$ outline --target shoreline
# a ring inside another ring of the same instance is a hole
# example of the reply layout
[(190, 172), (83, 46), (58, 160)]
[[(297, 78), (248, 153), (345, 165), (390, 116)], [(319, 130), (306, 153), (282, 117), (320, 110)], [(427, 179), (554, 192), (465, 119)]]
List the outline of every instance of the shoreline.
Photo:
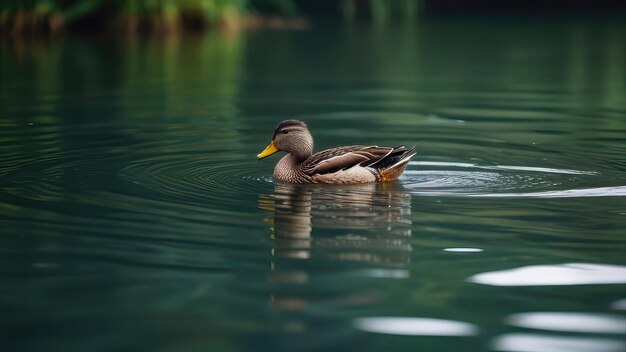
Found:
[(270, 29), (303, 30), (311, 27), (311, 19), (304, 17), (273, 16), (254, 14), (231, 14), (214, 21), (210, 21), (201, 15), (183, 12), (174, 14), (163, 13), (152, 15), (118, 15), (109, 19), (93, 18), (68, 25), (61, 14), (40, 15), (33, 12), (19, 11), (14, 14), (8, 14), (6, 12), (0, 13), (0, 37), (17, 39), (42, 37), (47, 38), (60, 36), (66, 33), (90, 33), (97, 34), (110, 33), (131, 35), (174, 35), (186, 33), (202, 33), (212, 31), (231, 33), (247, 30)]

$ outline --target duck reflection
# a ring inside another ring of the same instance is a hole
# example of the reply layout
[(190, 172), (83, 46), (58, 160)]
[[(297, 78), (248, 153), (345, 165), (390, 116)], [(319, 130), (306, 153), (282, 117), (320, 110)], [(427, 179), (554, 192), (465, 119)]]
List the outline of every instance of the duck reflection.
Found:
[(411, 211), (411, 197), (397, 184), (370, 184), (346, 186), (285, 184), (277, 183), (273, 194), (261, 196), (259, 202), (261, 208), (271, 212), (266, 221), (271, 224), (271, 234), (274, 241), (273, 256), (304, 259), (308, 259), (313, 255), (354, 261), (404, 263), (410, 261)]
[[(411, 197), (399, 184), (331, 185), (304, 185), (275, 183), (274, 193), (261, 195), (258, 205), (269, 213), (265, 220), (269, 223), (273, 242), (268, 279), (271, 286), (269, 300), (273, 310), (291, 313), (275, 317), (280, 330), (289, 334), (283, 337), (285, 344), (292, 335), (295, 345), (299, 342), (299, 333), (316, 331), (321, 334), (332, 332), (337, 335), (345, 326), (312, 327), (306, 315), (300, 316), (292, 314), (299, 311), (304, 314), (310, 306), (343, 307), (351, 309), (361, 306), (375, 305), (381, 301), (381, 294), (368, 277), (385, 277), (402, 278), (409, 274), (405, 267), (411, 257)], [(351, 332), (345, 330), (346, 336)]]

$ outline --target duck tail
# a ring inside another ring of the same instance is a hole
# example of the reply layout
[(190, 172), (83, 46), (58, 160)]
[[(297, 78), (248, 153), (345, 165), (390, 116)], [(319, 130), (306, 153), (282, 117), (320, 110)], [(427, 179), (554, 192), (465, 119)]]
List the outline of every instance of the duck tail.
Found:
[(385, 160), (377, 166), (379, 173), (380, 182), (390, 182), (396, 180), (404, 171), (410, 159), (416, 154), (415, 147), (408, 149), (404, 146), (400, 146), (395, 148), (388, 156), (384, 158)]

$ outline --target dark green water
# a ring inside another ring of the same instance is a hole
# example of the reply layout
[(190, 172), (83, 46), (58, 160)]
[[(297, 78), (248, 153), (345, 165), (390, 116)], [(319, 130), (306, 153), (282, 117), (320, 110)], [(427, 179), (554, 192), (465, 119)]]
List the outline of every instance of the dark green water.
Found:
[[(572, 21), (517, 19), (440, 19), (407, 26), (370, 27), (320, 25), (304, 31), (262, 31), (244, 34), (134, 40), (72, 36), (53, 41), (3, 42), (0, 52), (0, 322), (3, 351), (310, 351), (528, 351), (553, 352), (624, 351), (626, 292), (626, 41), (623, 20)], [(395, 185), (350, 187), (275, 185), (270, 179), (276, 156), (258, 163), (254, 156), (265, 147), (278, 120), (294, 116), (309, 122), (319, 149), (344, 144), (417, 145), (418, 155)]]

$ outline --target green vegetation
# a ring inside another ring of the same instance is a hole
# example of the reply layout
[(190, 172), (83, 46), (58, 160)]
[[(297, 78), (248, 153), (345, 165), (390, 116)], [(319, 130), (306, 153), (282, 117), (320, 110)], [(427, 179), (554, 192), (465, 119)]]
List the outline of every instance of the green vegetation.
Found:
[(183, 29), (202, 29), (212, 27), (235, 29), (243, 26), (263, 24), (265, 19), (272, 17), (272, 25), (276, 24), (275, 18), (291, 18), (301, 16), (319, 16), (342, 18), (348, 20), (359, 18), (371, 19), (376, 22), (383, 22), (391, 18), (415, 18), (420, 0), (330, 0), (321, 2), (317, 0), (4, 0), (0, 6), (0, 28), (2, 32), (17, 35), (30, 33), (57, 32), (66, 29), (81, 29), (98, 30), (112, 28), (124, 29), (131, 32), (142, 31), (168, 32)]
[(182, 25), (202, 27), (210, 25), (231, 23), (246, 13), (249, 5), (246, 0), (111, 0), (107, 1), (99, 0), (9, 0), (1, 5), (0, 23), (2, 27), (16, 33), (46, 31), (54, 32), (72, 26), (80, 27), (86, 23), (100, 27), (116, 26), (133, 30), (147, 29), (168, 30), (179, 29)]

